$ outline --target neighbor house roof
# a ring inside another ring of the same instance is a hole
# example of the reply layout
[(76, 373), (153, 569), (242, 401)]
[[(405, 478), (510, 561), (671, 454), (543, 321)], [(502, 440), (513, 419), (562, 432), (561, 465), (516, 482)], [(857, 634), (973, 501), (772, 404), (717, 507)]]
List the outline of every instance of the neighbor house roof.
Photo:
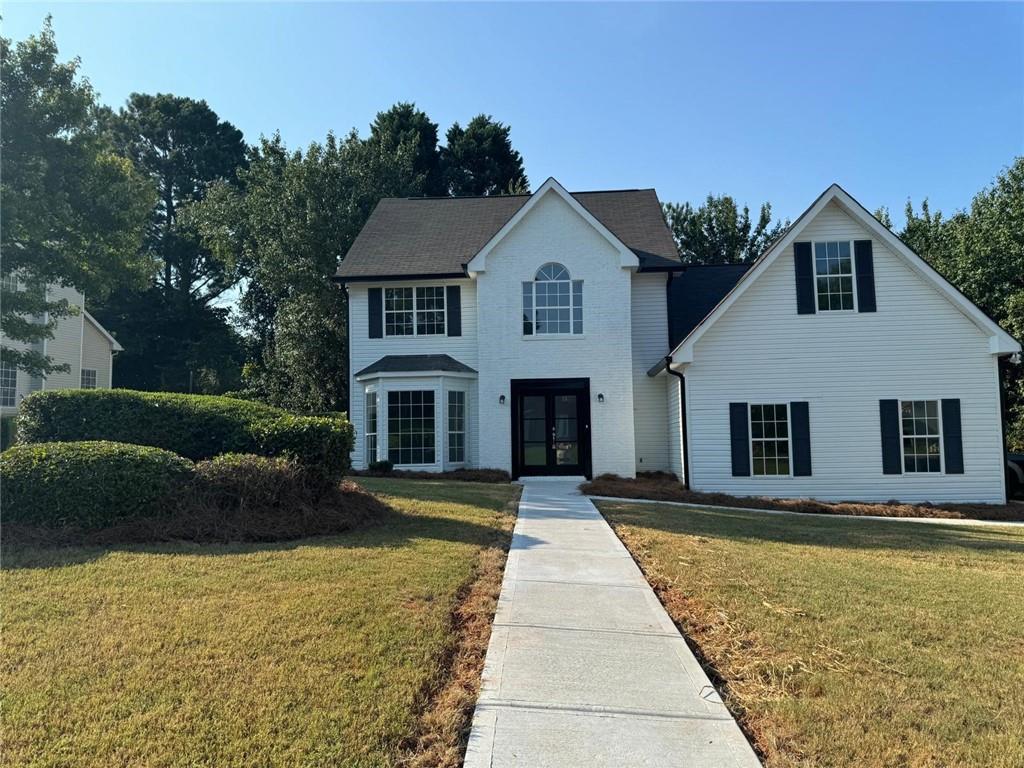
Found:
[(413, 373), (436, 372), (461, 373), (477, 373), (474, 369), (445, 354), (421, 354), (417, 355), (391, 355), (385, 356), (356, 373), (356, 377), (385, 373)]
[[(503, 195), (499, 196), (431, 198), (384, 198), (378, 204), (345, 257), (336, 275), (341, 281), (429, 277), (461, 277), (465, 275), (465, 266), (528, 201), (532, 195)], [(572, 197), (638, 257), (641, 270), (674, 269), (680, 266), (678, 253), (662, 213), (661, 205), (653, 189), (624, 190), (572, 193)]]
[(751, 264), (700, 265), (687, 267), (683, 273), (673, 278), (668, 287), (668, 315), (670, 348), (675, 348), (716, 306), (750, 268)]

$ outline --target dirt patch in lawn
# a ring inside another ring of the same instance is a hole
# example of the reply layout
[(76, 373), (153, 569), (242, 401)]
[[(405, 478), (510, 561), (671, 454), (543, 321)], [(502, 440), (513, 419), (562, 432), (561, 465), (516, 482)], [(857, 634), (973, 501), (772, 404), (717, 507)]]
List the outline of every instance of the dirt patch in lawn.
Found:
[(672, 475), (665, 473), (647, 473), (632, 479), (609, 474), (601, 475), (580, 487), (583, 493), (589, 495), (678, 502), (749, 509), (768, 509), (804, 513), (856, 516), (913, 517), (1007, 521), (1024, 521), (1024, 504), (1012, 503), (1004, 505), (974, 504), (907, 504), (894, 501), (885, 503), (827, 502), (810, 499), (781, 499), (761, 497), (740, 497), (722, 493), (706, 493), (688, 490)]
[[(445, 657), (441, 676), (423, 692), (423, 703), (416, 732), (403, 746), (406, 753), (400, 764), (404, 768), (459, 768), (463, 763), (474, 706), (479, 694), (481, 677), (493, 619), (500, 593), (509, 542), (506, 537), (504, 546), (496, 544), (481, 551), (475, 580), (460, 592), (452, 617), (454, 640)], [(513, 528), (519, 497), (519, 492), (507, 505), (508, 513), (504, 527), (506, 534)]]

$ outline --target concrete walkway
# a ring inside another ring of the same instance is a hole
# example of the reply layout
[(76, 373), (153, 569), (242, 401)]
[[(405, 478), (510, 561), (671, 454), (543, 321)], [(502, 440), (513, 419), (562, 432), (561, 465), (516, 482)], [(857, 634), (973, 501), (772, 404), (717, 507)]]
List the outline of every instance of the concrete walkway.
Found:
[(760, 766), (753, 751), (624, 546), (592, 504), (575, 489), (578, 481), (542, 480), (525, 484), (487, 655), (465, 761), (466, 768), (521, 766), (537, 768), (672, 767)]

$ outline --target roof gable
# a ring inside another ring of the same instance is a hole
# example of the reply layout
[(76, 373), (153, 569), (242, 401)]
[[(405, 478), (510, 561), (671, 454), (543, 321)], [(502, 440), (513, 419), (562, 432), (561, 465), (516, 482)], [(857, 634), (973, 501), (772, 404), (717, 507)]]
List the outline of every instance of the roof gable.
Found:
[(116, 352), (123, 351), (123, 347), (90, 313), (82, 309), (85, 318), (111, 345), (113, 351)]
[[(336, 274), (337, 279), (345, 282), (386, 279), (465, 276), (466, 266), (510, 220), (522, 208), (539, 194), (531, 195), (508, 195), (481, 197), (431, 198), (385, 198), (380, 201), (354, 242)], [(601, 225), (636, 256), (641, 269), (677, 269), (681, 266), (675, 244), (662, 214), (660, 204), (654, 189), (567, 193), (573, 201)]]
[(1010, 354), (1021, 351), (1020, 345), (973, 303), (836, 183), (827, 188), (756, 261), (714, 308), (674, 347), (670, 357), (673, 363), (692, 362), (694, 345), (716, 320), (723, 315), (787, 248), (793, 244), (811, 221), (830, 203), (834, 203), (906, 263), (910, 269), (935, 287), (939, 293), (989, 337), (990, 352), (994, 354)]
[(470, 274), (478, 273), (486, 271), (486, 261), (488, 256), (503, 239), (524, 220), (531, 210), (548, 195), (556, 195), (564, 200), (571, 210), (581, 217), (619, 252), (621, 266), (625, 268), (639, 268), (639, 259), (629, 248), (583, 205), (571, 195), (553, 178), (549, 178), (512, 216), (490, 239), (465, 267)]

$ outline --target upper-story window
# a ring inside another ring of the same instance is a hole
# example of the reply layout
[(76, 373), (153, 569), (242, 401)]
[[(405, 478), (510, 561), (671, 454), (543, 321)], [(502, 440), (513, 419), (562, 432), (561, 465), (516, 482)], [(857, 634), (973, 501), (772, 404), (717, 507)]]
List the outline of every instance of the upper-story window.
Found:
[(523, 335), (583, 334), (583, 280), (571, 280), (569, 272), (562, 264), (547, 263), (538, 270), (533, 281), (523, 283)]
[(16, 405), (17, 383), (17, 369), (12, 365), (3, 361), (0, 365), (0, 406), (7, 407), (12, 407)]
[(5, 273), (0, 278), (0, 285), (4, 291), (15, 292), (19, 290), (19, 281), (17, 275), (14, 273)]
[(855, 310), (855, 301), (851, 242), (847, 241), (814, 242), (814, 269), (818, 311), (843, 310)]
[(446, 331), (445, 322), (445, 288), (441, 286), (430, 286), (426, 287), (410, 287), (384, 288), (384, 328), (386, 336), (423, 335), (444, 335)]

